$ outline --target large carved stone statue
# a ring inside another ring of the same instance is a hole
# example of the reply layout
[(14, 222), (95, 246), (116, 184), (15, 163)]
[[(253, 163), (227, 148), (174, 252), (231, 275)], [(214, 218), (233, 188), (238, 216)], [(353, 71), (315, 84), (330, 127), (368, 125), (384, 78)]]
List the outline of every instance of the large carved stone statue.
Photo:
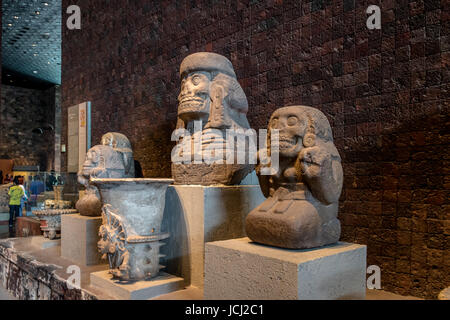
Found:
[[(299, 249), (317, 247), (337, 242), (340, 236), (340, 223), (337, 218), (338, 208), (338, 200), (342, 190), (343, 174), (339, 153), (334, 145), (331, 128), (327, 119), (323, 113), (315, 108), (303, 106), (290, 106), (276, 110), (271, 116), (268, 127), (267, 150), (260, 150), (260, 154), (273, 155), (279, 147), (279, 171), (270, 175), (262, 175), (262, 170), (271, 164), (258, 164), (257, 171), (262, 191), (267, 199), (247, 216), (245, 226), (248, 237), (253, 241), (274, 246)], [(279, 143), (271, 146), (271, 135), (275, 133), (274, 129), (279, 130)]]
[(88, 150), (82, 169), (78, 174), (78, 182), (86, 187), (85, 195), (77, 201), (76, 206), (79, 213), (84, 216), (100, 216), (102, 212), (102, 205), (97, 188), (89, 183), (89, 178), (129, 178), (134, 177), (134, 161), (130, 142), (125, 135), (114, 132), (109, 132), (102, 136), (101, 145), (97, 145)]
[[(238, 160), (237, 144), (227, 148), (226, 137), (228, 129), (234, 132), (242, 132), (250, 128), (246, 116), (248, 109), (248, 103), (244, 92), (237, 80), (232, 64), (228, 59), (215, 53), (201, 52), (187, 56), (180, 65), (181, 91), (178, 97), (178, 117), (177, 128), (185, 131), (191, 138), (180, 138), (172, 153), (172, 175), (176, 184), (198, 184), (202, 185), (221, 184), (237, 184), (249, 173), (254, 170), (254, 165), (249, 163), (248, 159), (243, 162)], [(230, 152), (234, 154), (234, 162), (225, 162), (226, 154)], [(174, 155), (185, 160), (174, 161)], [(247, 153), (248, 148), (238, 150), (242, 153)], [(195, 143), (201, 136), (201, 142), (195, 147)], [(214, 152), (222, 149), (222, 154)], [(222, 164), (215, 160), (223, 160)]]

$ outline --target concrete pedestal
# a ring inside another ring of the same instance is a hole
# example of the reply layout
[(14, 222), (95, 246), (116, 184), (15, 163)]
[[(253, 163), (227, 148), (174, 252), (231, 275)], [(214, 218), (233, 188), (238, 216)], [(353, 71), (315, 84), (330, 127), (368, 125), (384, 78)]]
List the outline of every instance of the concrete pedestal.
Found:
[(45, 249), (53, 247), (60, 246), (61, 244), (61, 239), (49, 240), (51, 239), (46, 238), (43, 236), (35, 236), (31, 237), (31, 244), (36, 247), (40, 249)]
[(97, 249), (97, 243), (99, 239), (98, 230), (102, 223), (102, 217), (87, 217), (76, 214), (61, 215), (61, 256), (78, 264), (87, 266), (104, 263), (101, 259), (101, 256)]
[(293, 250), (278, 248), (257, 244), (246, 238), (237, 239), (207, 243), (205, 250), (205, 276), (204, 295), (205, 299), (213, 299), (262, 300), (266, 299), (281, 300), (320, 300), (343, 299), (365, 299), (366, 285), (366, 246), (342, 242), (315, 249)]
[(170, 233), (170, 237), (161, 249), (161, 253), (166, 255), (166, 259), (160, 263), (165, 265), (167, 272), (184, 278), (187, 285), (192, 285), (203, 289), (204, 269), (204, 246), (206, 242), (238, 238), (245, 236), (245, 218), (249, 212), (265, 200), (258, 185), (222, 186), (175, 185), (169, 187), (167, 192), (162, 230)]
[(90, 278), (90, 286), (103, 290), (113, 297), (120, 300), (147, 300), (160, 295), (183, 289), (184, 287), (184, 279), (162, 272), (161, 271), (160, 275), (150, 280), (145, 281), (127, 282), (123, 282), (113, 279), (111, 274), (107, 271), (101, 271), (99, 272), (91, 273)]

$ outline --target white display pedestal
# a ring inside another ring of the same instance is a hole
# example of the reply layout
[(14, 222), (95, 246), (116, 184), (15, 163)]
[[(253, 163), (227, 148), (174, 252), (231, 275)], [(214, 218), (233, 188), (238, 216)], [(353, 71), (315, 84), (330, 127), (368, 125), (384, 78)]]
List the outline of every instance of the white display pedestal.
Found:
[(199, 288), (203, 288), (204, 272), (204, 251), (206, 242), (245, 237), (245, 219), (248, 213), (265, 200), (259, 185), (221, 186), (174, 185), (169, 187), (166, 196), (166, 201), (162, 231), (171, 233), (169, 239), (165, 241), (167, 245), (161, 247), (161, 253), (166, 255), (166, 259), (160, 262), (167, 267), (164, 271), (184, 278), (187, 285), (192, 285)]
[(103, 291), (108, 293), (108, 295), (120, 300), (147, 300), (160, 295), (183, 289), (184, 287), (184, 279), (162, 272), (156, 277), (150, 280), (137, 281), (133, 282), (124, 282), (114, 279), (107, 269), (106, 271), (95, 272), (90, 274), (90, 285), (95, 288), (101, 289)]
[(204, 295), (205, 299), (246, 300), (320, 300), (343, 299), (365, 299), (366, 285), (366, 246), (342, 242), (335, 244), (313, 249), (295, 250), (284, 249), (257, 244), (246, 238), (237, 239), (207, 243), (205, 250), (205, 276)]
[(87, 266), (90, 265), (103, 264), (100, 254), (97, 249), (97, 243), (99, 240), (98, 231), (102, 223), (102, 217), (88, 217), (77, 214), (61, 215), (61, 256), (78, 264)]
[(61, 239), (57, 239), (51, 240), (42, 236), (35, 236), (31, 237), (31, 245), (41, 249), (45, 249), (61, 245)]

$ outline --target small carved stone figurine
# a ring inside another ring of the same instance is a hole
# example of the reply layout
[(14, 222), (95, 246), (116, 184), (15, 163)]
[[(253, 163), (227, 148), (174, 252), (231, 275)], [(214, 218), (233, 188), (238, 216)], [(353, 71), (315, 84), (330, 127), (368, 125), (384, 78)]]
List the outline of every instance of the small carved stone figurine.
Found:
[(274, 129), (279, 129), (279, 170), (274, 175), (261, 175), (261, 170), (264, 166), (258, 163), (257, 172), (262, 192), (267, 198), (262, 204), (248, 214), (245, 226), (248, 237), (255, 242), (279, 247), (295, 249), (312, 248), (334, 243), (339, 240), (341, 230), (340, 223), (337, 218), (338, 208), (338, 200), (341, 193), (343, 178), (343, 173), (340, 156), (333, 142), (332, 132), (329, 122), (323, 113), (315, 108), (304, 106), (288, 106), (276, 110), (272, 115), (269, 122), (266, 154), (276, 153), (275, 145), (270, 146), (271, 136)]
[(134, 161), (130, 142), (125, 135), (114, 132), (109, 132), (102, 136), (101, 145), (97, 145), (88, 150), (82, 169), (78, 174), (78, 182), (86, 187), (85, 195), (76, 202), (76, 207), (81, 216), (101, 216), (102, 205), (98, 191), (96, 187), (89, 184), (89, 178), (134, 178)]

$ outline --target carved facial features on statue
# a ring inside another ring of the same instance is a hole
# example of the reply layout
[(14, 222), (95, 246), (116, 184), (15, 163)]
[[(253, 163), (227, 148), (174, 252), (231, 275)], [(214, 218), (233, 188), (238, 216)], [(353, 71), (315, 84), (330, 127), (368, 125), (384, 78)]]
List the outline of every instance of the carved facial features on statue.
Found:
[(83, 167), (82, 171), (84, 176), (89, 176), (92, 170), (92, 169), (96, 168), (101, 167), (105, 168), (105, 160), (103, 156), (102, 157), (103, 152), (102, 147), (104, 146), (94, 146), (86, 153), (85, 162), (83, 163)]
[(178, 109), (178, 115), (184, 122), (195, 120), (207, 120), (210, 110), (210, 90), (211, 76), (209, 72), (197, 71), (188, 74), (182, 79), (181, 86), (181, 91), (178, 97), (179, 106)]
[[(298, 154), (304, 146), (304, 137), (308, 124), (308, 118), (295, 107), (286, 107), (278, 109), (274, 112), (269, 122), (269, 132), (273, 129), (279, 129), (279, 144), (278, 144), (280, 155), (284, 157), (292, 158), (297, 157)], [(276, 147), (272, 143), (271, 148)]]
[(115, 151), (112, 147), (103, 145), (97, 145), (88, 150), (85, 160), (83, 164), (82, 175), (86, 177), (107, 178), (111, 178), (122, 177), (125, 170), (124, 162), (123, 158), (120, 153)]

